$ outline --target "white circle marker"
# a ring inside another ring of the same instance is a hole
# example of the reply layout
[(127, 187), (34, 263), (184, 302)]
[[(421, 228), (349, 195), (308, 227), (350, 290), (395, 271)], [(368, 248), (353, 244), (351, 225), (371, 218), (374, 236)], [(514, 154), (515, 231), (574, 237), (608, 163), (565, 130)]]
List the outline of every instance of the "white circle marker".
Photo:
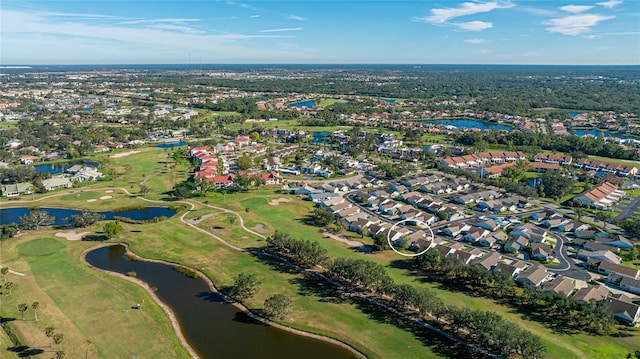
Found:
[[(397, 253), (403, 256), (410, 257), (415, 257), (423, 254), (435, 244), (435, 238), (434, 233), (429, 225), (423, 221), (410, 219), (405, 219), (395, 223), (389, 230), (387, 233), (387, 241), (392, 250)], [(403, 253), (394, 248), (390, 236), (392, 230), (397, 226), (408, 221), (416, 222), (416, 225), (420, 225), (425, 226), (428, 230), (431, 236), (431, 242), (427, 248), (420, 252), (411, 254)]]

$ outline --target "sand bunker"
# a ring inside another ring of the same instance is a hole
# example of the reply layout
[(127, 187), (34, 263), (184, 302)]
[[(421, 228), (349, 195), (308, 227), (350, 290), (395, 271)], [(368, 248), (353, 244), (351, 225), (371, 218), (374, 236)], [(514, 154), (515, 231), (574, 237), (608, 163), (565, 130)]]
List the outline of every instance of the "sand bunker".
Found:
[(114, 198), (112, 197), (114, 196), (109, 195), (105, 196), (102, 196), (98, 199), (103, 200)]
[(292, 200), (289, 198), (283, 197), (279, 197), (281, 198), (271, 200), (269, 203), (269, 205), (275, 206), (280, 204), (281, 203), (291, 202)]
[(98, 200), (96, 199), (89, 199), (85, 201), (91, 203), (91, 202), (95, 202)]
[(70, 241), (78, 241), (82, 240), (82, 238), (88, 234), (90, 234), (90, 232), (82, 232), (78, 233), (78, 232), (74, 230), (75, 231), (59, 232), (54, 235), (58, 237), (64, 238)]
[(257, 224), (251, 229), (259, 233), (263, 234), (270, 233), (271, 231), (270, 229), (266, 228), (264, 224), (258, 223), (260, 224)]
[(132, 151), (124, 152), (116, 154), (109, 156), (112, 158), (119, 158), (128, 156), (132, 154), (138, 153), (141, 151), (135, 151), (136, 150)]
[(106, 190), (105, 193), (113, 193), (113, 190)]

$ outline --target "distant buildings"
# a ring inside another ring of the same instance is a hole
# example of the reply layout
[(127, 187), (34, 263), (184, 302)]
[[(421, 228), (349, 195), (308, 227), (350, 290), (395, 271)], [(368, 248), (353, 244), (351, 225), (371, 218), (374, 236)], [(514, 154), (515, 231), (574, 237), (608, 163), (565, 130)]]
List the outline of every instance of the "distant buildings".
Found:
[(618, 190), (616, 186), (608, 182), (599, 184), (575, 197), (574, 196), (573, 202), (579, 202), (586, 206), (598, 209), (605, 209), (609, 208), (625, 196), (625, 192), (621, 190)]

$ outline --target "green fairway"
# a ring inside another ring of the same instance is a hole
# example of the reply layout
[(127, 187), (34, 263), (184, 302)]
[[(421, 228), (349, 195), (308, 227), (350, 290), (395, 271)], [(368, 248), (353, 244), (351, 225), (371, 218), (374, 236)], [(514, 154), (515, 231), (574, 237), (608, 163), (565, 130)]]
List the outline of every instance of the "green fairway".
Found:
[(65, 244), (58, 240), (51, 238), (39, 238), (20, 244), (17, 248), (18, 252), (22, 255), (27, 256), (41, 256), (51, 254), (57, 252), (61, 249), (66, 247)]

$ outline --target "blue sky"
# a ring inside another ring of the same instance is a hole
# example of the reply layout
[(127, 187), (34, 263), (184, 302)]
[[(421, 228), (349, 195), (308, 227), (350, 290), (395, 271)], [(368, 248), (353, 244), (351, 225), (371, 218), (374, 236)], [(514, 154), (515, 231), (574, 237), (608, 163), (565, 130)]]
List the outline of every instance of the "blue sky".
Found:
[(110, 64), (185, 63), (384, 63), (436, 64), (640, 64), (640, 0), (548, 1), (370, 1), (227, 1), (197, 0), (167, 1), (115, 0), (49, 1), (1, 0), (0, 5), (0, 64)]

